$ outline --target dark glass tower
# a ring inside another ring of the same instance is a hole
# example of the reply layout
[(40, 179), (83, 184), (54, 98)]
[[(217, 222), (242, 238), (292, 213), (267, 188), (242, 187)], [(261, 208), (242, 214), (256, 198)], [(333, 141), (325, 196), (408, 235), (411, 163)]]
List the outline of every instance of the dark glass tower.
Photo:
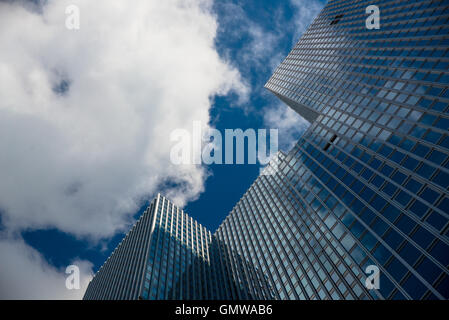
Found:
[(154, 217), (155, 200), (143, 214), (112, 253), (103, 265), (98, 271), (85, 292), (83, 299), (90, 300), (117, 300), (121, 299), (130, 300), (135, 300), (139, 298), (143, 283), (146, 260)]
[[(399, 299), (449, 299), (449, 236), (448, 232), (449, 204), (449, 86), (449, 3), (444, 1), (358, 1), (337, 0), (329, 2), (265, 86), (312, 124), (280, 167), (281, 197), (293, 198), (285, 203), (298, 206), (298, 219), (310, 219), (300, 225), (310, 231), (310, 239), (301, 237), (306, 246), (314, 243), (329, 256), (336, 247), (332, 242), (343, 246), (335, 272), (343, 275), (345, 285), (335, 291), (340, 295), (357, 275), (352, 266), (361, 271), (369, 265), (377, 265), (381, 271), (380, 290), (370, 290), (371, 297)], [(380, 7), (380, 29), (367, 30), (365, 9), (370, 3)], [(319, 277), (315, 289), (331, 293)], [(319, 262), (321, 258), (305, 253), (309, 258)]]
[[(272, 299), (272, 293), (265, 275), (249, 261), (240, 256), (238, 252), (225, 242), (214, 236), (206, 229), (167, 199), (159, 194), (113, 252), (91, 281), (84, 296), (85, 300), (122, 300), (149, 299), (154, 300), (183, 299), (187, 300), (226, 299)], [(245, 270), (250, 278), (240, 279), (239, 270)]]
[(214, 297), (216, 287), (216, 279), (211, 272), (211, 264), (209, 250), (211, 239), (211, 233), (167, 199), (159, 194), (154, 200), (97, 273), (87, 288), (84, 299), (210, 299)]
[[(361, 299), (372, 297), (363, 284), (366, 278), (358, 263), (346, 252), (344, 245), (328, 229), (321, 216), (304, 203), (298, 190), (292, 184), (292, 172), (285, 172), (287, 158), (280, 152), (279, 157), (280, 165), (269, 165), (255, 181), (219, 227), (214, 236), (229, 247), (233, 253), (250, 262), (254, 269), (261, 270), (268, 294), (262, 298), (277, 299)], [(232, 256), (220, 252), (226, 262), (224, 266), (233, 270), (229, 274), (246, 288), (237, 298), (245, 297), (244, 292), (256, 292), (262, 288), (259, 281), (252, 281), (252, 274), (243, 268), (238, 268), (239, 263)]]
[[(239, 261), (232, 258), (235, 254), (257, 271), (261, 269), (269, 297), (277, 299), (400, 299), (447, 298), (446, 278), (447, 266), (438, 270), (430, 264), (424, 264), (427, 260), (423, 253), (419, 256), (410, 256), (409, 245), (418, 250), (415, 244), (427, 239), (432, 260), (445, 261), (449, 253), (445, 251), (434, 251), (439, 239), (422, 237), (425, 226), (415, 225), (410, 228), (411, 240), (391, 237), (398, 234), (404, 226), (403, 222), (398, 223), (405, 215), (384, 203), (384, 210), (379, 211), (369, 202), (364, 204), (363, 195), (370, 190), (363, 180), (351, 184), (352, 188), (346, 188), (345, 183), (331, 170), (341, 170), (341, 166), (329, 157), (325, 158), (309, 156), (302, 148), (301, 140), (287, 156), (281, 156), (281, 163), (274, 167), (270, 166), (252, 185), (218, 229), (214, 237), (231, 249), (229, 253), (218, 251), (224, 262), (223, 266), (230, 270), (225, 278), (240, 283), (242, 290), (232, 297), (239, 299), (244, 298), (246, 292), (255, 292), (262, 287), (246, 269), (239, 267)], [(433, 274), (436, 278), (432, 284), (437, 288), (426, 288), (426, 292), (419, 296), (420, 286), (402, 286), (413, 274), (410, 269), (399, 283), (395, 281), (396, 271), (403, 271), (405, 266), (398, 264), (400, 258), (403, 262), (415, 258), (415, 274), (424, 280)], [(368, 266), (376, 266), (380, 272), (380, 288), (370, 290), (366, 285)], [(396, 217), (395, 224), (387, 222), (393, 213)], [(395, 252), (388, 251), (394, 242), (398, 248)], [(346, 171), (342, 177), (348, 177), (350, 173)], [(431, 295), (435, 289), (439, 295)], [(377, 196), (373, 190), (371, 197)]]

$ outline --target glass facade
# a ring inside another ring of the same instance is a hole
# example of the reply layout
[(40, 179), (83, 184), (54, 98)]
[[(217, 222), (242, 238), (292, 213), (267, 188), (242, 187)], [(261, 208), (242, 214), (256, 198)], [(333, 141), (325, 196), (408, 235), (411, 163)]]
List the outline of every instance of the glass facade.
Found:
[(164, 197), (159, 194), (101, 268), (89, 285), (83, 299), (210, 299), (213, 295), (216, 288), (214, 275), (211, 274), (211, 267), (209, 255), (209, 248), (212, 236), (209, 231)]
[(209, 245), (211, 241), (211, 233), (205, 228), (160, 194), (156, 200), (153, 225), (142, 292), (142, 299), (206, 299), (211, 296), (212, 280), (209, 255)]
[[(363, 270), (369, 265), (378, 265), (381, 274), (380, 289), (369, 291), (372, 297), (394, 299), (449, 299), (449, 236), (448, 232), (449, 204), (449, 86), (449, 3), (444, 1), (360, 1), (337, 0), (329, 2), (265, 86), (310, 122), (311, 126), (290, 152), (281, 166), (280, 174), (293, 195), (297, 198), (307, 217), (319, 223), (312, 235), (314, 241), (319, 241), (319, 230), (323, 231), (323, 237), (342, 245), (348, 264), (342, 270), (348, 271), (349, 259)], [(380, 8), (380, 29), (369, 30), (365, 27), (366, 7), (373, 4)]]
[[(287, 155), (281, 152), (256, 180), (213, 234), (162, 196), (158, 196), (95, 276), (85, 293), (85, 299), (447, 299), (449, 295), (449, 47), (449, 3), (443, 0), (369, 1), (333, 0), (328, 3), (266, 84), (267, 88), (312, 124)], [(369, 4), (380, 7), (380, 28), (368, 30), (365, 24)], [(367, 266), (378, 266), (381, 286), (372, 290), (365, 286)]]
[[(91, 281), (84, 296), (85, 300), (101, 300), (138, 299), (165, 300), (174, 299), (181, 300), (234, 299), (268, 299), (273, 297), (265, 275), (249, 261), (244, 259), (236, 250), (219, 236), (217, 237), (167, 199), (159, 194), (110, 256)], [(240, 270), (245, 270), (245, 278), (241, 278)]]
[[(359, 265), (346, 251), (344, 245), (329, 229), (327, 221), (323, 219), (322, 213), (314, 210), (303, 200), (301, 193), (305, 188), (295, 188), (291, 181), (292, 173), (285, 170), (286, 164), (282, 161), (278, 171), (270, 166), (262, 175), (258, 177), (214, 235), (221, 239), (244, 258), (257, 266), (267, 278), (271, 294), (268, 298), (281, 299), (354, 299), (369, 298), (369, 293), (361, 283), (365, 277)], [(244, 270), (233, 271), (241, 278), (249, 278)], [(255, 291), (258, 287), (246, 286)], [(235, 262), (229, 261), (228, 265), (235, 265)]]
[(154, 200), (146, 211), (142, 215), (132, 228), (126, 235), (103, 265), (98, 271), (90, 283), (84, 295), (83, 299), (88, 300), (134, 300), (139, 298), (142, 288), (146, 263), (146, 258), (149, 247), (154, 216), (154, 210), (157, 202)]

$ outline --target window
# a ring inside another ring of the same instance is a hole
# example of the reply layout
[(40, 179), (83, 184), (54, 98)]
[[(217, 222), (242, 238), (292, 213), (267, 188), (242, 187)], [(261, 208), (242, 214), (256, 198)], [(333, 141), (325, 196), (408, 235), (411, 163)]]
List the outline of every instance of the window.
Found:
[(341, 19), (343, 16), (343, 14), (340, 14), (336, 16), (335, 17), (331, 22), (330, 25), (334, 25), (338, 23)]

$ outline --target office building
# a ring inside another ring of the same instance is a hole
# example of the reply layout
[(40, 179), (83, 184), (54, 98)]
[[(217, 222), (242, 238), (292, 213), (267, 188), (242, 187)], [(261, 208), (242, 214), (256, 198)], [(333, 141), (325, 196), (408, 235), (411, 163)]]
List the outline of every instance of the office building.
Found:
[[(368, 265), (379, 266), (381, 278), (379, 290), (372, 290), (380, 299), (449, 299), (449, 238), (448, 234), (449, 202), (449, 112), (449, 7), (447, 1), (358, 1), (336, 0), (329, 2), (267, 83), (266, 87), (312, 124), (290, 152), (280, 170), (286, 177), (288, 188), (295, 188), (298, 199), (310, 218), (321, 224), (317, 227), (344, 246), (345, 255), (364, 270)], [(376, 4), (380, 10), (380, 29), (366, 29), (366, 6)], [(320, 234), (314, 231), (315, 241)]]
[(139, 219), (96, 274), (85, 293), (84, 299), (106, 300), (133, 299), (209, 299), (212, 295), (212, 291), (217, 288), (210, 272), (209, 246), (211, 241), (211, 233), (163, 196), (158, 195)]

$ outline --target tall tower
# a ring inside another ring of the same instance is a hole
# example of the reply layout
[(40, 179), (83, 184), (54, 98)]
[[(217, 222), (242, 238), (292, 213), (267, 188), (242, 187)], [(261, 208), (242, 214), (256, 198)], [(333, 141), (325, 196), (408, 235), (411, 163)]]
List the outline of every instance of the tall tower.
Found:
[[(333, 298), (348, 291), (354, 296), (353, 284), (364, 286), (362, 279), (350, 282), (369, 266), (377, 266), (380, 272), (380, 286), (378, 290), (370, 290), (371, 297), (394, 299), (449, 299), (449, 92), (449, 3), (443, 0), (429, 1), (364, 1), (330, 0), (266, 84), (267, 88), (312, 124), (287, 156), (279, 171), (281, 197), (287, 197), (287, 203), (298, 209), (298, 219), (307, 219), (300, 224), (311, 236), (300, 235), (303, 249), (312, 244), (319, 251), (310, 250), (303, 256), (316, 262), (311, 266), (322, 264), (320, 252), (326, 252), (326, 257), (339, 257), (333, 269), (339, 275), (333, 284), (333, 276), (317, 277), (313, 283), (313, 292), (322, 290)], [(368, 29), (366, 24), (368, 5), (376, 5), (380, 10), (380, 29)]]
[(142, 290), (146, 263), (146, 258), (149, 247), (149, 240), (151, 237), (151, 231), (154, 219), (154, 213), (157, 202), (153, 201), (147, 210), (146, 210), (108, 258), (92, 279), (84, 295), (83, 299), (88, 300), (135, 300), (139, 298)]
[[(263, 283), (268, 289), (266, 299), (367, 299), (374, 298), (362, 283), (366, 277), (361, 267), (346, 253), (345, 248), (328, 229), (321, 215), (310, 209), (301, 198), (302, 187), (292, 184), (293, 174), (286, 170), (288, 163), (285, 154), (279, 153), (278, 163), (272, 162), (255, 181), (219, 227), (214, 236), (251, 264), (265, 277)], [(237, 268), (238, 263), (224, 254), (226, 265), (233, 266), (233, 277), (239, 280), (249, 292), (256, 292), (264, 287), (257, 284), (252, 286), (251, 273), (243, 268)]]
[(107, 300), (130, 299), (209, 299), (214, 297), (215, 279), (211, 272), (211, 264), (209, 252), (209, 247), (211, 240), (211, 233), (205, 228), (164, 197), (159, 194), (151, 203), (147, 209), (100, 269), (87, 288), (84, 299)]

